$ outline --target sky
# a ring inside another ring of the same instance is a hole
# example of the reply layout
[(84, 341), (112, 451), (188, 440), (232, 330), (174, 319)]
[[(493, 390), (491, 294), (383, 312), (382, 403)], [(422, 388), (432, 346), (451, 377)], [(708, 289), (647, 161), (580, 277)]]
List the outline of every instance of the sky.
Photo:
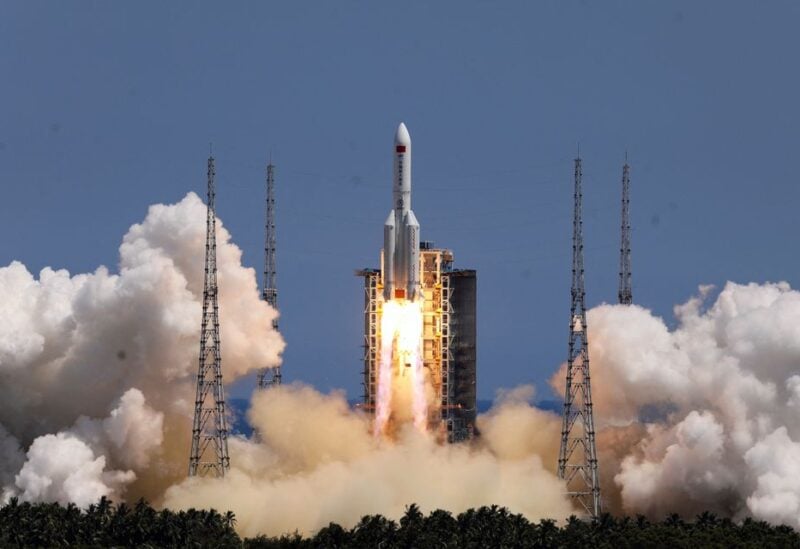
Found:
[[(0, 265), (22, 260), (34, 274), (47, 265), (85, 273), (103, 265), (117, 269), (119, 243), (130, 225), (142, 220), (150, 203), (175, 203), (192, 190), (204, 197), (206, 160), (212, 142), (217, 170), (217, 212), (259, 277), (263, 266), (264, 168), (270, 153), (276, 166), (280, 327), (287, 341), (283, 380), (308, 382), (323, 390), (342, 388), (351, 399), (360, 396), (363, 290), (355, 269), (378, 266), (383, 222), (391, 206), (392, 141), (397, 124), (405, 121), (414, 142), (412, 200), (424, 240), (455, 250), (456, 266), (478, 270), (478, 398), (492, 398), (498, 388), (534, 382), (540, 399), (553, 398), (546, 381), (566, 357), (570, 299), (572, 171), (579, 146), (583, 163), (587, 306), (617, 300), (621, 170), (626, 152), (631, 166), (634, 301), (669, 320), (674, 306), (697, 294), (698, 285), (785, 280), (797, 288), (800, 263), (794, 242), (799, 194), (795, 160), (800, 144), (799, 4), (792, 2), (364, 2), (78, 2), (2, 1), (0, 10)], [(255, 379), (231, 386), (232, 396), (245, 396)]]

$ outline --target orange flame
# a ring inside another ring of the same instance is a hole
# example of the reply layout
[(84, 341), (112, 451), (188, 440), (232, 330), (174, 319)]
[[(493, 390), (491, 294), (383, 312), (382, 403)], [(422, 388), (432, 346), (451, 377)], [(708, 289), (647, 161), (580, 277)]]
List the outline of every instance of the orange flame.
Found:
[(425, 382), (421, 350), (423, 324), (422, 305), (420, 301), (391, 300), (383, 304), (381, 320), (381, 351), (378, 381), (378, 390), (374, 428), (374, 435), (379, 436), (386, 432), (387, 426), (391, 418), (399, 419), (407, 415), (407, 411), (398, 409), (403, 401), (411, 400), (411, 417), (416, 428), (424, 432), (427, 428), (427, 403), (425, 393)]

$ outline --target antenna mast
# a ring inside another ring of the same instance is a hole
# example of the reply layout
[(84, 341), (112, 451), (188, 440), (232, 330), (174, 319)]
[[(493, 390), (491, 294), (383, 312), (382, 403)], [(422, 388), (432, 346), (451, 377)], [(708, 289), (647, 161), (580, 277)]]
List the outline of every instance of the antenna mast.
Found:
[(581, 217), (582, 201), (581, 179), (582, 175), (581, 158), (575, 158), (574, 189), (573, 251), (569, 351), (567, 367), (561, 442), (558, 465), (558, 476), (566, 482), (568, 495), (579, 502), (591, 518), (596, 519), (601, 512), (600, 492), (591, 395), (584, 280), (582, 221)]
[(208, 160), (207, 215), (207, 231), (205, 257), (205, 271), (198, 374), (192, 436), (192, 445), (189, 463), (189, 476), (204, 475), (212, 472), (218, 477), (223, 477), (230, 466), (227, 438), (228, 437), (220, 349), (215, 228), (216, 230), (215, 203), (215, 174), (214, 159), (211, 155)]
[[(265, 256), (263, 287), (262, 298), (271, 306), (277, 310), (277, 298), (276, 241), (274, 183), (274, 166), (271, 159), (267, 167), (266, 188)], [(281, 365), (271, 368), (263, 368), (258, 375), (258, 385), (261, 389), (282, 384)], [(278, 331), (278, 321), (276, 317), (272, 322), (273, 329)]]
[(631, 260), (631, 227), (629, 213), (629, 195), (630, 179), (629, 174), (630, 168), (627, 161), (627, 152), (625, 162), (623, 167), (622, 184), (621, 233), (619, 294), (618, 295), (620, 304), (630, 305), (632, 302), (632, 283)]

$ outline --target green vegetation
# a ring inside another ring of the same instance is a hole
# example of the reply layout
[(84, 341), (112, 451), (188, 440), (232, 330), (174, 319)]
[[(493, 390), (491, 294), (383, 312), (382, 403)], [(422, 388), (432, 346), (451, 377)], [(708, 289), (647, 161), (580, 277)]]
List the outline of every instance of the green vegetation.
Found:
[(308, 539), (296, 534), (273, 538), (262, 536), (243, 540), (234, 532), (235, 518), (232, 513), (221, 514), (215, 511), (156, 511), (142, 500), (132, 508), (124, 504), (114, 505), (106, 498), (84, 511), (72, 505), (21, 503), (14, 499), (0, 509), (0, 547), (221, 547), (272, 548), (447, 548), (604, 547), (613, 548), (670, 547), (680, 548), (789, 547), (800, 548), (800, 534), (787, 526), (772, 526), (764, 522), (746, 519), (740, 524), (705, 511), (689, 523), (674, 514), (659, 522), (651, 522), (640, 516), (636, 518), (604, 516), (594, 524), (571, 517), (561, 528), (551, 519), (533, 523), (522, 517), (495, 506), (469, 510), (455, 517), (441, 509), (424, 516), (416, 505), (411, 505), (398, 523), (378, 515), (366, 516), (351, 530), (332, 523)]
[(13, 497), (8, 504), (0, 509), (0, 547), (179, 547), (241, 547), (241, 540), (234, 530), (235, 519), (233, 513), (222, 515), (215, 511), (200, 511), (194, 510), (175, 512), (167, 510), (157, 511), (142, 500), (132, 508), (123, 503), (115, 505), (105, 498), (83, 511), (74, 505), (20, 503)]

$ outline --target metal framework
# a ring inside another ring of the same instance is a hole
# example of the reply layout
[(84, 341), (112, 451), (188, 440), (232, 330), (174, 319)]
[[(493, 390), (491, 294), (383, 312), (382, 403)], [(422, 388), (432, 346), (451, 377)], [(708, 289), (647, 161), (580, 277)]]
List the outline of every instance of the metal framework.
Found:
[(189, 464), (189, 476), (213, 474), (218, 477), (223, 477), (230, 466), (227, 438), (228, 434), (220, 349), (215, 228), (216, 230), (215, 205), (215, 172), (214, 159), (211, 155), (208, 160), (207, 182), (207, 225), (203, 303), (200, 340), (200, 351), (192, 435), (192, 443)]
[(451, 332), (451, 324), (450, 319), (452, 311), (450, 277), (445, 275), (441, 278), (440, 287), (441, 295), (440, 312), (440, 328), (438, 336), (441, 340), (440, 374), (441, 386), (440, 390), (441, 402), (441, 421), (446, 433), (448, 442), (453, 442), (457, 440), (455, 411), (455, 379), (454, 364), (451, 354), (453, 339)]
[[(274, 165), (270, 162), (267, 167), (266, 174), (265, 242), (265, 261), (262, 298), (273, 307), (277, 309), (277, 299), (276, 244), (274, 181)], [(258, 375), (258, 388), (265, 388), (280, 385), (282, 380), (281, 366), (277, 365), (273, 368), (263, 368)], [(278, 331), (278, 321), (276, 317), (272, 322), (273, 329)]]
[(618, 295), (620, 304), (628, 305), (632, 303), (632, 283), (631, 260), (631, 227), (629, 213), (629, 199), (630, 181), (629, 172), (630, 168), (627, 162), (627, 153), (626, 160), (623, 167), (622, 184), (621, 217), (621, 236), (619, 284), (619, 291)]
[(575, 158), (574, 186), (573, 255), (569, 344), (560, 451), (558, 465), (558, 476), (566, 482), (568, 495), (579, 503), (594, 520), (601, 512), (601, 505), (591, 392), (585, 302), (582, 221), (581, 217), (582, 199), (581, 181), (582, 171), (580, 158)]
[(380, 320), (382, 300), (378, 299), (381, 293), (380, 276), (380, 270), (364, 270), (357, 273), (365, 278), (365, 337), (364, 341), (363, 400), (362, 408), (370, 413), (374, 413), (375, 409), (377, 393), (377, 378), (380, 356)]
[(429, 423), (432, 430), (438, 430), (443, 438), (450, 442), (455, 442), (454, 385), (452, 381), (455, 367), (451, 351), (453, 343), (451, 332), (451, 315), (453, 311), (450, 299), (451, 290), (448, 272), (451, 267), (453, 259), (451, 250), (434, 249), (426, 245), (420, 252), (422, 297), (423, 301), (423, 365), (434, 391), (439, 397), (439, 406), (430, 408)]

